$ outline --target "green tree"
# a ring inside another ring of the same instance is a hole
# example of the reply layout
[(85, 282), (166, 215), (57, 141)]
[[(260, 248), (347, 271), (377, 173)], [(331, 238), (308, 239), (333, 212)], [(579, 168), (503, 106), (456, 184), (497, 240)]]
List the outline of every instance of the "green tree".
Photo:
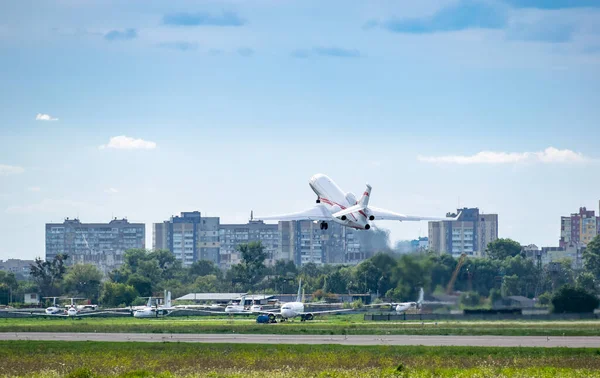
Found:
[(157, 265), (159, 269), (161, 278), (165, 280), (179, 278), (183, 278), (184, 272), (180, 261), (176, 259), (174, 254), (168, 250), (154, 250), (148, 254), (148, 260), (155, 260)]
[(103, 275), (95, 265), (87, 264), (78, 264), (68, 268), (64, 278), (64, 284), (66, 291), (78, 296), (81, 295), (93, 301), (97, 301), (100, 294), (100, 288)]
[(502, 299), (501, 291), (495, 288), (490, 290), (489, 299), (490, 304), (492, 305), (497, 301)]
[(213, 292), (218, 291), (219, 285), (219, 280), (216, 275), (204, 275), (196, 278), (192, 286), (192, 290), (199, 293), (206, 292)]
[(552, 296), (552, 294), (548, 292), (546, 292), (538, 296), (537, 304), (543, 306), (547, 306), (551, 304)]
[(512, 296), (517, 296), (521, 294), (521, 289), (520, 280), (517, 275), (512, 275), (510, 276), (504, 276), (502, 284), (502, 292), (505, 297)]
[(343, 294), (347, 292), (347, 288), (351, 273), (347, 268), (345, 269), (339, 269), (329, 273), (326, 277), (325, 282), (326, 284), (323, 290), (327, 293)]
[(189, 276), (195, 279), (196, 277), (210, 275), (215, 275), (220, 274), (220, 270), (212, 261), (206, 260), (200, 260), (193, 263), (190, 267), (188, 271)]
[(364, 293), (371, 292), (377, 292), (379, 280), (382, 276), (382, 272), (376, 267), (370, 259), (368, 259), (358, 264), (355, 270), (355, 276), (354, 278), (360, 291)]
[(65, 261), (68, 259), (68, 255), (64, 254), (59, 254), (51, 261), (45, 261), (38, 258), (34, 261), (34, 264), (30, 265), (30, 275), (37, 285), (41, 295), (44, 296), (56, 296), (60, 294), (61, 290), (60, 286), (66, 271)]
[(385, 295), (388, 298), (397, 301), (414, 301), (418, 296), (418, 292), (421, 287), (427, 289), (430, 284), (430, 274), (431, 267), (427, 258), (423, 255), (403, 255), (399, 260), (392, 273), (391, 282), (395, 284), (395, 288), (387, 291)]
[(522, 249), (520, 244), (512, 239), (505, 238), (501, 238), (495, 240), (487, 245), (486, 252), (486, 256), (491, 259), (503, 260), (509, 257), (513, 257), (521, 254)]
[(593, 273), (585, 271), (579, 274), (576, 280), (576, 286), (589, 292), (589, 293), (596, 294), (598, 293), (596, 281)]
[(249, 242), (251, 243), (237, 245), (237, 249), (240, 253), (241, 263), (245, 269), (246, 283), (250, 285), (254, 285), (264, 277), (265, 269), (264, 263), (267, 257), (267, 255), (261, 242)]
[(145, 297), (152, 296), (153, 292), (152, 287), (153, 289), (152, 283), (150, 279), (137, 273), (135, 273), (128, 277), (127, 285), (132, 286), (137, 292), (141, 296)]
[(296, 266), (293, 261), (277, 260), (274, 265), (272, 270), (274, 275), (278, 276), (295, 277), (298, 273)]
[(552, 312), (557, 313), (587, 313), (592, 312), (600, 305), (600, 300), (595, 295), (588, 292), (584, 289), (568, 285), (564, 285), (554, 294), (551, 301), (552, 305)]
[(476, 307), (480, 305), (481, 301), (481, 296), (476, 292), (465, 292), (460, 295), (459, 302), (462, 306), (467, 307)]
[(127, 285), (121, 283), (105, 282), (102, 289), (100, 300), (103, 306), (130, 306), (136, 298), (138, 294), (133, 286)]
[(0, 271), (0, 284), (3, 284), (8, 288), (15, 290), (17, 289), (19, 285), (16, 276), (13, 272), (10, 272)]
[(585, 270), (593, 274), (596, 280), (600, 280), (600, 234), (590, 241), (583, 252), (583, 256), (584, 266)]
[(11, 301), (15, 302), (14, 298), (16, 293), (14, 292), (18, 289), (19, 285), (13, 272), (0, 271), (0, 304), (8, 305)]

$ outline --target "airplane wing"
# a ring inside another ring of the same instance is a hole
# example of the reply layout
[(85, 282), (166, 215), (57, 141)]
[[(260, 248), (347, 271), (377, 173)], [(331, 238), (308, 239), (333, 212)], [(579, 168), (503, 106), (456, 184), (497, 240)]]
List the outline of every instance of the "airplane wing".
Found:
[(131, 314), (127, 312), (107, 311), (102, 311), (98, 312), (89, 312), (79, 313), (75, 316), (78, 317), (89, 316), (93, 316), (103, 314), (111, 314), (125, 316), (131, 316)]
[(331, 214), (324, 205), (319, 204), (307, 210), (299, 212), (286, 214), (270, 216), (260, 217), (255, 217), (256, 220), (277, 220), (281, 221), (304, 220), (331, 220), (332, 218)]
[(457, 218), (441, 217), (413, 216), (406, 215), (393, 212), (388, 210), (376, 208), (369, 206), (368, 209), (370, 214), (374, 216), (376, 220), (387, 220), (410, 221), (435, 221), (450, 220), (454, 220)]
[(389, 306), (395, 306), (398, 304), (394, 303), (379, 303), (375, 304), (363, 305), (363, 307), (372, 307)]
[(332, 214), (332, 216), (338, 218), (344, 215), (346, 215), (363, 210), (365, 209), (365, 205), (359, 204), (347, 208), (336, 213)]
[(246, 315), (253, 314), (253, 312), (247, 310), (243, 312), (230, 312), (230, 313), (223, 311), (215, 311), (199, 309), (187, 309), (179, 308), (172, 311), (189, 311), (207, 314), (222, 315)]
[(331, 314), (345, 312), (351, 311), (355, 311), (357, 309), (338, 309), (334, 310), (330, 310), (322, 311), (311, 312), (309, 311), (301, 312), (297, 313), (300, 315), (304, 315), (308, 314), (317, 315)]

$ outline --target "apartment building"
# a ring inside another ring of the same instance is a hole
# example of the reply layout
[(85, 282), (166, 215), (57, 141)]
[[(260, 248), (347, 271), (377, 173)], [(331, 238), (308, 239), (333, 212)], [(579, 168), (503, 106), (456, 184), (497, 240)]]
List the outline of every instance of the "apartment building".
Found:
[(433, 250), (439, 253), (451, 253), (455, 258), (464, 253), (470, 256), (476, 256), (481, 257), (485, 255), (485, 250), (488, 244), (498, 238), (498, 214), (481, 214), (478, 208), (463, 208), (456, 211), (460, 214), (457, 220), (430, 221), (428, 225), (428, 229), (429, 249)]
[(126, 219), (114, 219), (107, 223), (81, 223), (79, 219), (72, 219), (66, 218), (63, 223), (46, 223), (45, 260), (51, 260), (58, 254), (69, 254), (68, 264), (87, 263), (96, 265), (105, 274), (119, 267), (123, 262), (123, 255), (126, 250), (136, 248), (145, 248), (145, 223), (131, 223)]

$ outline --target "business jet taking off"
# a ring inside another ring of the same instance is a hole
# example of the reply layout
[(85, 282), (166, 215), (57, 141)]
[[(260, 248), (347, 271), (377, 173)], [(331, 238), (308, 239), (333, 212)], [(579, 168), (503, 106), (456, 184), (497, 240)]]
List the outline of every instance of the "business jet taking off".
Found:
[(272, 216), (257, 217), (257, 220), (276, 220), (281, 221), (304, 220), (321, 221), (320, 226), (321, 230), (328, 230), (328, 222), (334, 222), (344, 226), (358, 229), (367, 230), (371, 229), (370, 220), (424, 221), (449, 220), (456, 218), (409, 216), (390, 211), (369, 206), (369, 201), (372, 187), (367, 183), (365, 191), (359, 200), (350, 192), (344, 193), (328, 176), (321, 174), (316, 174), (309, 180), (309, 185), (317, 196), (317, 205), (305, 211), (295, 213)]

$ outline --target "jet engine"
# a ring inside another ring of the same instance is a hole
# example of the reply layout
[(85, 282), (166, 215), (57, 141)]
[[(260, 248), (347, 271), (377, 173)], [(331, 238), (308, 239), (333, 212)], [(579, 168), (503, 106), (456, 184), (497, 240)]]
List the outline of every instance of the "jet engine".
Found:
[(309, 320), (309, 321), (314, 319), (314, 315), (310, 313), (302, 315), (301, 320), (302, 321), (304, 321)]

